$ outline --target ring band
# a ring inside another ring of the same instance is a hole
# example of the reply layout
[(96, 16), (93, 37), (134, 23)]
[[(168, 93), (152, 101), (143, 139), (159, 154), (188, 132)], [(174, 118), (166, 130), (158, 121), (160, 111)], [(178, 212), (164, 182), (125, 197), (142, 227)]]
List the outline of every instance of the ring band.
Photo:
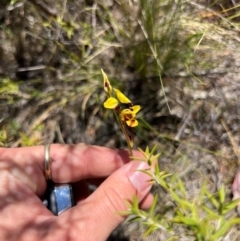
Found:
[(45, 176), (47, 180), (51, 180), (51, 164), (52, 160), (50, 156), (50, 144), (48, 144), (44, 146), (44, 151), (45, 167)]
[(52, 159), (50, 155), (50, 144), (46, 144), (44, 147), (44, 168), (45, 176), (47, 180), (47, 187), (43, 201), (44, 205), (55, 215), (57, 216), (61, 214), (61, 213), (74, 206), (75, 204), (72, 187), (72, 185), (67, 183), (65, 184), (58, 184), (54, 183), (51, 179), (51, 165)]

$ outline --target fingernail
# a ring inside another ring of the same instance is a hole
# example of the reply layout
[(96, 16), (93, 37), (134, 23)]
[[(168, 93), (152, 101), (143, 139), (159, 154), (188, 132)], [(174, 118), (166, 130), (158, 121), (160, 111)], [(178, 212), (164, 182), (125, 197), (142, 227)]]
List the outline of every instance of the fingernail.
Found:
[(140, 192), (146, 191), (148, 188), (150, 191), (152, 184), (148, 181), (152, 178), (150, 176), (140, 171), (141, 170), (149, 169), (149, 167), (146, 162), (134, 162), (131, 168), (129, 169), (128, 174), (127, 174), (130, 181), (136, 189)]

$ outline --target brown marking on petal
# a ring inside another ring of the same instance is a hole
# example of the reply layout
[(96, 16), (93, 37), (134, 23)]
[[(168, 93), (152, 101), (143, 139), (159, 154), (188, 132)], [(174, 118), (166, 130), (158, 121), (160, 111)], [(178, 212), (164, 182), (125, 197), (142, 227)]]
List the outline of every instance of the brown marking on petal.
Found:
[(109, 94), (111, 91), (111, 87), (109, 82), (104, 82), (104, 90), (108, 92)]
[(121, 109), (118, 105), (115, 109), (115, 111), (119, 114), (121, 114)]
[(134, 119), (132, 119), (129, 126), (132, 127), (134, 124), (136, 120)]
[(125, 115), (124, 114), (124, 119), (125, 121), (133, 119), (133, 115), (130, 113)]

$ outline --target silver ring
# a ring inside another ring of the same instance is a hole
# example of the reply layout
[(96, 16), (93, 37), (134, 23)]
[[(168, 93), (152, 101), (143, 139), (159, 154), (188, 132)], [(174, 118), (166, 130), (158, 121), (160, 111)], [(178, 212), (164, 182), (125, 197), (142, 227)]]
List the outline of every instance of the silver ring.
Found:
[(45, 169), (44, 167), (45, 172), (45, 176), (47, 180), (51, 180), (51, 164), (52, 160), (50, 156), (50, 144), (48, 144), (44, 146), (44, 152), (45, 166), (44, 164)]

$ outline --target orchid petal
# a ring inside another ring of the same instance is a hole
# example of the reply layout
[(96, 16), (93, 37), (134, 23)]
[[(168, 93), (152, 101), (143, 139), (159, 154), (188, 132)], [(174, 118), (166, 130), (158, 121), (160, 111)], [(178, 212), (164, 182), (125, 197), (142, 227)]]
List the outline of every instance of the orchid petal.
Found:
[(112, 87), (105, 72), (101, 69), (102, 75), (103, 76), (104, 88), (105, 92), (110, 95), (112, 91)]
[(114, 88), (116, 94), (118, 99), (121, 103), (128, 104), (132, 103), (131, 102), (122, 92), (117, 89)]
[(135, 118), (136, 114), (132, 111), (129, 109), (125, 109), (121, 111), (121, 114), (122, 120), (127, 120), (125, 119), (129, 120)]
[(118, 104), (118, 100), (112, 97), (109, 97), (104, 103), (104, 107), (108, 109), (115, 109), (116, 108)]
[(128, 109), (123, 109), (121, 112), (122, 115), (126, 115), (135, 114), (132, 110)]
[(128, 126), (132, 127), (136, 127), (138, 125), (138, 121), (135, 119), (129, 119), (131, 120), (127, 120), (126, 122)]
[(129, 108), (133, 111), (132, 112), (136, 113), (140, 111), (141, 107), (140, 105), (135, 105)]

